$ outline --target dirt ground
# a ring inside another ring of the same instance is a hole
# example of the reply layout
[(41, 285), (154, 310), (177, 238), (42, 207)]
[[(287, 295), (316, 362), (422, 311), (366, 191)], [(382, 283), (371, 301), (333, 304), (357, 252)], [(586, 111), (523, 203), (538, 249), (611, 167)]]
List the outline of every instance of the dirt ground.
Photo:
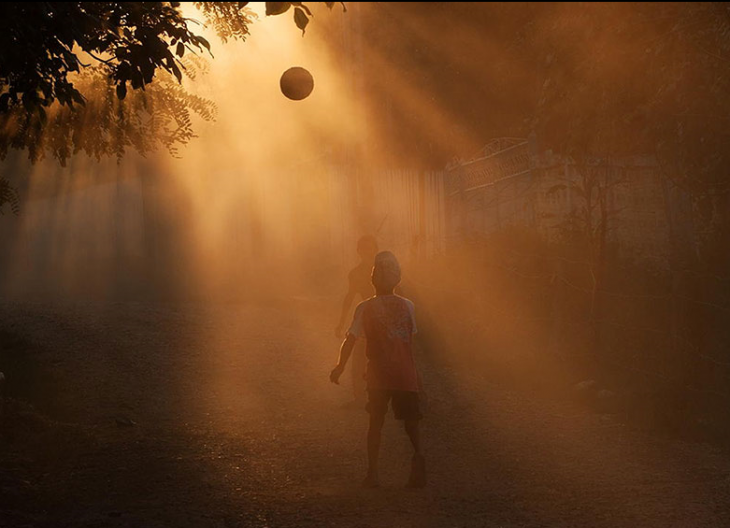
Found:
[(327, 378), (339, 345), (332, 333), (335, 318), (331, 302), (299, 299), (264, 306), (128, 303), (0, 303), (1, 368), (7, 377), (0, 435), (0, 526), (57, 527), (500, 527), (730, 527), (730, 454), (707, 444), (651, 435), (626, 426), (617, 416), (595, 414), (573, 403), (533, 399), (449, 359), (448, 349), (420, 358), (428, 398), (423, 428), (430, 484), (423, 490), (404, 489), (410, 456), (408, 441), (395, 420), (388, 420), (383, 441), (381, 488), (367, 491), (358, 487), (365, 469), (366, 412), (343, 405), (350, 400), (349, 385), (333, 386)]

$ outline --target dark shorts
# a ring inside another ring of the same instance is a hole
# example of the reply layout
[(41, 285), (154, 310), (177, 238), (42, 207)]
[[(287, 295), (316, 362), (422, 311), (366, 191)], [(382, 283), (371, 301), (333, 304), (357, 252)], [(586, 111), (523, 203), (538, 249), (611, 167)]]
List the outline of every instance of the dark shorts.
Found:
[(391, 404), (396, 420), (418, 420), (422, 418), (419, 406), (419, 397), (418, 392), (380, 389), (368, 389), (368, 401), (366, 409), (370, 414), (385, 416), (387, 414), (389, 401)]

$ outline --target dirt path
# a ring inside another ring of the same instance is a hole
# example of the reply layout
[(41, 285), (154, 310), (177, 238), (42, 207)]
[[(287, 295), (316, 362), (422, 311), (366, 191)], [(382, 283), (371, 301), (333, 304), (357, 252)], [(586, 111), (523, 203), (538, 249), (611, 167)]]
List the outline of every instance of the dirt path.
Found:
[(478, 373), (459, 369), (442, 358), (429, 357), (422, 360), (429, 401), (424, 427), (431, 484), (422, 491), (403, 490), (410, 458), (407, 441), (395, 421), (389, 420), (383, 441), (382, 489), (362, 490), (358, 486), (364, 467), (365, 412), (343, 408), (349, 388), (331, 386), (326, 379), (339, 343), (331, 336), (332, 314), (316, 302), (295, 301), (287, 305), (264, 307), (126, 304), (0, 304), (0, 331), (13, 338), (1, 357), (8, 378), (7, 391), (34, 402), (40, 413), (9, 402), (0, 458), (0, 526), (225, 527), (237, 526), (300, 527), (344, 526), (363, 527), (461, 527), (466, 526), (695, 527), (730, 526), (730, 456), (707, 445), (653, 437), (629, 429), (614, 418), (598, 416), (567, 404), (537, 402), (488, 382)]

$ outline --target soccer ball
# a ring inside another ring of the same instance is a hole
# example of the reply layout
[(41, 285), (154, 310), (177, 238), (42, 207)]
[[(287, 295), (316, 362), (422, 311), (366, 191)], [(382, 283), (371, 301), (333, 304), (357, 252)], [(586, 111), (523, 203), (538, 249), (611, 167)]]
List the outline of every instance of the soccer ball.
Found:
[(314, 79), (309, 71), (301, 67), (292, 67), (283, 73), (280, 80), (280, 87), (283, 94), (288, 98), (296, 101), (304, 99), (310, 95), (314, 87)]

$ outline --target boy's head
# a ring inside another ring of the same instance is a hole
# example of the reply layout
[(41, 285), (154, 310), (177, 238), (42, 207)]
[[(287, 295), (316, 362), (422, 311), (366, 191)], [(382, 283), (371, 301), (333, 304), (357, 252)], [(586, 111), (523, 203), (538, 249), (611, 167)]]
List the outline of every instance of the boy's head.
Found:
[(371, 235), (364, 235), (358, 240), (357, 247), (357, 251), (360, 256), (362, 260), (372, 262), (378, 252), (378, 246), (377, 241), (375, 237)]
[(378, 292), (387, 293), (391, 293), (400, 282), (401, 278), (401, 270), (399, 262), (393, 253), (389, 251), (382, 251), (375, 256), (374, 266), (372, 272), (372, 282)]

